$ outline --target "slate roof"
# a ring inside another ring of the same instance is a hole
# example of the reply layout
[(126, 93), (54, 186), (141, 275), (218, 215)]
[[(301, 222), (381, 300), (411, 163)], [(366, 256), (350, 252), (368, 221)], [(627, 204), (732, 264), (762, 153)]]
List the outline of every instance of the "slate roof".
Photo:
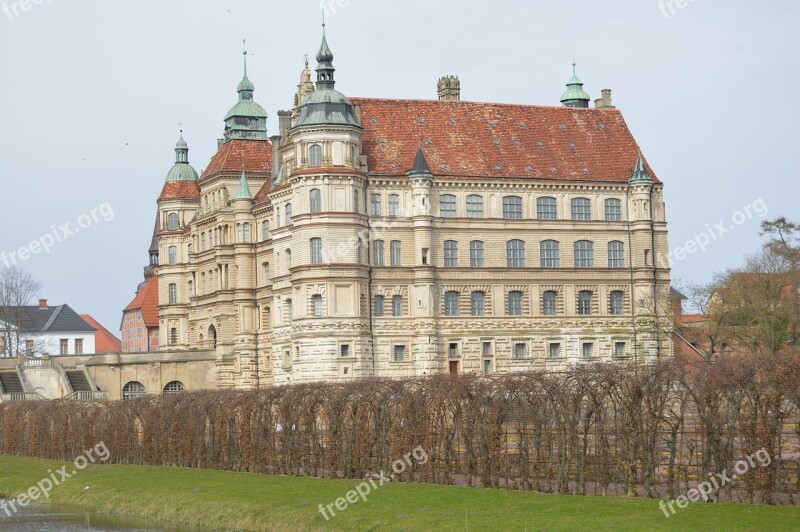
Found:
[[(70, 307), (65, 304), (58, 306), (48, 306), (44, 308), (37, 306), (27, 306), (21, 307), (19, 328), (22, 333), (75, 332), (93, 332), (97, 331)], [(8, 310), (4, 307), (0, 307), (0, 316), (16, 316), (15, 309)]]

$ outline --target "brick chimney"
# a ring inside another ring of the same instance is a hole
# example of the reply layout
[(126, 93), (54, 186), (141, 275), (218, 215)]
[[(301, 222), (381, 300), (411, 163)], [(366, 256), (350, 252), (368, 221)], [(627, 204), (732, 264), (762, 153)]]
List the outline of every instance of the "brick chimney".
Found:
[(445, 76), (439, 79), (437, 87), (439, 100), (447, 100), (456, 101), (460, 100), (460, 81), (458, 77), (453, 75)]
[(602, 97), (595, 100), (595, 104), (596, 108), (601, 109), (616, 109), (616, 107), (612, 105), (611, 94), (611, 89), (603, 89), (601, 92)]
[(48, 310), (48, 303), (47, 299), (39, 299), (39, 309), (42, 310)]

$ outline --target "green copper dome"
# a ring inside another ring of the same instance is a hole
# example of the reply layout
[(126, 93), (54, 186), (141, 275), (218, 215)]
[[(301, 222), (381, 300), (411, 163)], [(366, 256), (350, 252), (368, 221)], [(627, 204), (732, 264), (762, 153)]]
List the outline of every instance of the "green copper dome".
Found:
[(184, 139), (181, 130), (181, 135), (175, 147), (176, 159), (175, 163), (166, 176), (166, 182), (189, 181), (197, 181), (198, 175), (195, 169), (188, 163), (188, 145)]
[(264, 108), (253, 100), (255, 87), (247, 74), (246, 49), (243, 53), (244, 57), (244, 72), (242, 80), (237, 87), (238, 101), (226, 114), (224, 119), (225, 125), (225, 140), (237, 139), (260, 140), (267, 140), (267, 129), (266, 120), (268, 115)]
[(325, 125), (345, 125), (358, 126), (353, 110), (352, 104), (348, 98), (334, 89), (335, 83), (333, 62), (333, 54), (328, 45), (323, 26), (323, 36), (321, 46), (317, 56), (317, 90), (308, 95), (301, 104), (299, 115), (294, 127)]
[(564, 106), (573, 107), (580, 107), (585, 108), (589, 107), (590, 97), (588, 93), (583, 90), (583, 84), (576, 74), (576, 63), (573, 61), (573, 74), (567, 85), (567, 91), (561, 96), (560, 101)]

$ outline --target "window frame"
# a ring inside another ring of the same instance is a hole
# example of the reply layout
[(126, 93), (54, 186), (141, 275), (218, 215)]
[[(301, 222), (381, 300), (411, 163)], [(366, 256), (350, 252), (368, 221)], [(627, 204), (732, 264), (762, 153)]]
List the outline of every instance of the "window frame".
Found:
[(317, 213), (321, 212), (321, 190), (318, 188), (314, 188), (309, 191), (309, 213)]
[(476, 194), (471, 194), (466, 196), (466, 217), (468, 218), (479, 219), (484, 218), (484, 200), (482, 195)]
[(460, 293), (456, 291), (447, 291), (444, 295), (444, 316), (451, 317), (459, 315), (459, 305)]
[(458, 241), (452, 240), (446, 240), (443, 244), (443, 266), (446, 268), (451, 268), (458, 267)]
[(571, 207), (571, 221), (592, 221), (591, 204), (591, 199), (584, 197), (578, 197), (576, 198), (572, 198), (570, 203)]
[(582, 269), (594, 268), (594, 249), (593, 242), (589, 240), (579, 240), (574, 243), (574, 267)]
[(441, 218), (456, 218), (457, 209), (456, 200), (456, 196), (453, 194), (449, 194), (440, 194), (439, 199), (439, 214)]
[(502, 209), (503, 219), (508, 220), (523, 220), (523, 201), (521, 196), (512, 195), (508, 195), (502, 197)]
[(604, 209), (605, 221), (615, 222), (616, 221), (622, 221), (622, 203), (620, 199), (616, 198), (607, 198), (604, 202)]
[(525, 268), (526, 251), (525, 250), (525, 241), (518, 239), (511, 239), (506, 242), (507, 256), (507, 268)]
[(536, 198), (537, 214), (537, 220), (558, 220), (558, 203), (556, 198), (551, 196), (544, 196)]

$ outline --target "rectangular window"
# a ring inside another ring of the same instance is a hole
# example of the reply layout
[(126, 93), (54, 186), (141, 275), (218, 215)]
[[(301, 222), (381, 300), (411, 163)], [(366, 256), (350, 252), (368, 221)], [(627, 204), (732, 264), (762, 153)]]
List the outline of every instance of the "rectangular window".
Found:
[(406, 345), (394, 345), (394, 362), (401, 362), (405, 360)]
[(624, 268), (624, 244), (620, 241), (613, 241), (608, 243), (608, 268)]
[(446, 218), (454, 218), (456, 215), (456, 196), (449, 194), (444, 194), (440, 196), (440, 216)]
[(178, 342), (178, 337), (177, 328), (172, 328), (170, 329), (169, 340), (170, 345), (176, 345)]
[(483, 316), (485, 311), (485, 296), (483, 292), (476, 291), (471, 293), (471, 316)]
[(578, 315), (590, 315), (592, 312), (592, 291), (580, 291), (578, 295)]
[(522, 314), (522, 293), (518, 291), (513, 291), (508, 293), (508, 306), (507, 304), (508, 315), (513, 316), (517, 316)]
[(594, 347), (593, 343), (587, 342), (586, 342), (582, 344), (582, 356), (585, 358), (589, 358), (593, 356)]
[(321, 193), (320, 189), (312, 189), (310, 192), (310, 213), (317, 213), (321, 211)]
[(575, 268), (594, 268), (593, 246), (593, 242), (584, 240), (575, 242), (574, 249), (574, 264)]
[(557, 311), (557, 296), (556, 292), (552, 291), (545, 291), (542, 297), (542, 311), (543, 315), (550, 316), (556, 315)]
[(491, 374), (491, 370), (492, 360), (490, 359), (484, 359), (483, 362), (483, 375), (487, 375)]
[(393, 217), (399, 216), (399, 195), (395, 194), (390, 194), (388, 197), (388, 216)]
[(482, 344), (482, 356), (486, 357), (492, 355), (492, 342), (488, 341), (484, 341)]
[(524, 358), (526, 355), (526, 343), (520, 342), (518, 342), (514, 344), (514, 358)]
[(613, 315), (619, 315), (623, 314), (624, 310), (623, 305), (623, 291), (613, 291), (610, 293), (609, 306), (609, 313)]
[(374, 299), (374, 315), (377, 317), (382, 317), (384, 314), (384, 296), (380, 295), (376, 295)]
[(76, 339), (75, 342), (75, 354), (78, 355), (82, 355), (83, 353), (83, 339)]
[(355, 213), (359, 213), (360, 211), (360, 192), (358, 189), (354, 189), (353, 192), (353, 212)]
[(559, 242), (551, 240), (545, 240), (540, 243), (540, 267), (545, 268), (558, 268), (560, 265), (560, 259)]
[(402, 296), (398, 295), (394, 295), (392, 298), (392, 316), (402, 316)]
[(503, 198), (503, 219), (522, 219), (523, 215), (522, 202), (522, 198), (517, 196), (507, 196)]
[(66, 339), (61, 339), (60, 342), (60, 355), (67, 355), (69, 352), (69, 341)]
[(613, 355), (616, 357), (621, 357), (625, 356), (625, 351), (626, 343), (624, 342), (615, 342), (614, 345), (614, 350)]
[(458, 349), (459, 345), (458, 343), (449, 343), (448, 352), (449, 357), (452, 358), (457, 358), (459, 355)]
[(458, 267), (458, 243), (455, 241), (449, 240), (444, 242), (444, 267)]
[(385, 262), (384, 251), (384, 241), (380, 240), (374, 240), (373, 243), (373, 266), (384, 266)]
[(371, 216), (381, 216), (381, 194), (371, 194)]
[(560, 343), (550, 343), (548, 347), (548, 354), (550, 358), (559, 358), (560, 356), (561, 347)]
[(341, 345), (340, 346), (340, 357), (344, 358), (350, 356), (350, 348), (349, 344), (343, 344)]
[(458, 292), (445, 292), (444, 310), (445, 316), (458, 316), (458, 300), (459, 296)]
[(401, 265), (401, 241), (390, 241), (390, 265), (396, 267)]
[(480, 268), (484, 267), (484, 243), (481, 241), (470, 241), (470, 268)]
[(323, 314), (323, 300), (321, 295), (317, 294), (312, 297), (314, 313), (314, 317), (321, 317)]

